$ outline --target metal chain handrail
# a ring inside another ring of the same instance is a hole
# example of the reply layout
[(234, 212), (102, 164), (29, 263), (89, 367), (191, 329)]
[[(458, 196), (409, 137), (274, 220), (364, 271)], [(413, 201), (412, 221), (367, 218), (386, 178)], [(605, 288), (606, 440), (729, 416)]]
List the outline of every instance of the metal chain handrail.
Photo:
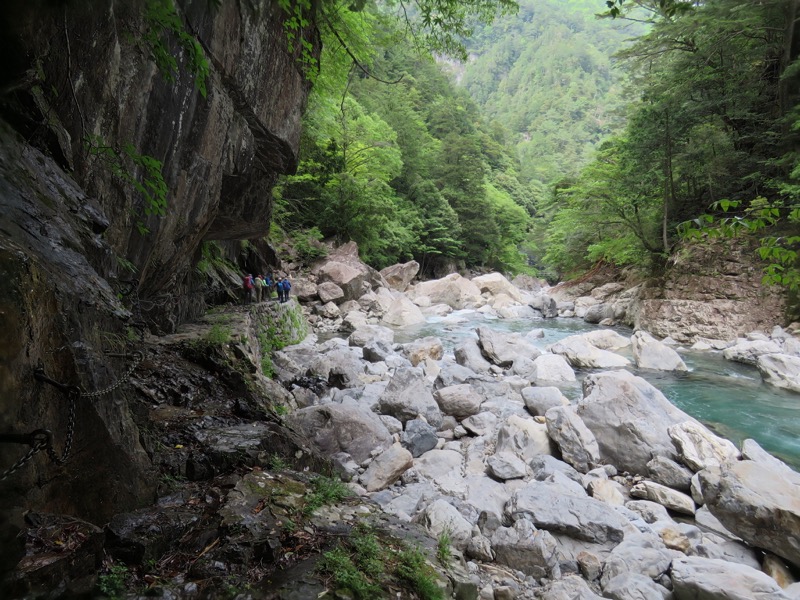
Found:
[[(20, 469), (41, 451), (45, 450), (51, 461), (60, 466), (65, 464), (70, 454), (74, 436), (76, 417), (76, 404), (79, 397), (94, 398), (112, 393), (127, 381), (145, 357), (141, 351), (136, 351), (130, 354), (133, 358), (133, 363), (123, 376), (111, 385), (95, 392), (86, 392), (76, 386), (67, 386), (45, 376), (41, 371), (37, 371), (37, 378), (54, 386), (66, 393), (69, 401), (67, 429), (65, 439), (64, 448), (60, 457), (53, 448), (51, 431), (42, 429), (37, 430), (17, 441), (23, 440), (31, 445), (31, 449), (8, 469), (0, 475), (1, 482)], [(108, 356), (127, 357), (128, 353), (120, 354), (107, 353)]]

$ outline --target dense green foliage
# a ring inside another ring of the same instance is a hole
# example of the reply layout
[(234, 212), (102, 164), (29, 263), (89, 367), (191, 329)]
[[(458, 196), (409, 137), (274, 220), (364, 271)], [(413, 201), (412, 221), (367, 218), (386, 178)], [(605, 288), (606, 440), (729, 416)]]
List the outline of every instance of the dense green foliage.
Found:
[(543, 211), (548, 216), (547, 260), (561, 273), (574, 272), (600, 259), (622, 265), (656, 266), (664, 263), (679, 240), (679, 228), (692, 237), (702, 237), (721, 215), (728, 232), (738, 228), (765, 235), (760, 255), (770, 261), (770, 281), (796, 286), (797, 244), (798, 188), (797, 64), (798, 2), (786, 0), (748, 3), (737, 0), (711, 0), (702, 3), (668, 0), (610, 3), (620, 19), (633, 10), (652, 21), (652, 29), (621, 55), (630, 73), (628, 120), (625, 131), (604, 144), (592, 163), (576, 178), (559, 184), (555, 197)]
[[(530, 220), (531, 192), (518, 178), (518, 164), (504, 146), (502, 127), (483, 121), (475, 104), (463, 90), (457, 90), (432, 59), (415, 51), (413, 43), (390, 17), (366, 8), (354, 12), (343, 6), (338, 12), (339, 31), (326, 37), (320, 70), (308, 110), (301, 149), (302, 161), (297, 175), (287, 178), (277, 191), (276, 218), (284, 229), (318, 229), (324, 236), (357, 241), (364, 259), (378, 268), (415, 257), (427, 271), (455, 260), (510, 271), (525, 270), (526, 257), (518, 248), (526, 238)], [(362, 68), (365, 64), (376, 77), (367, 76)], [(353, 53), (358, 52), (359, 67), (354, 67)], [(347, 32), (346, 45), (342, 44), (342, 30)]]

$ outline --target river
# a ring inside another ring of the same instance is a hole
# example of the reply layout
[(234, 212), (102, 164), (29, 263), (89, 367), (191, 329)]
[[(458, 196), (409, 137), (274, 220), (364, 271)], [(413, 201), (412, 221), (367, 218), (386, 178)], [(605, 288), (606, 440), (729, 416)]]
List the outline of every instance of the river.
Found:
[[(725, 360), (720, 352), (699, 352), (677, 347), (689, 369), (689, 373), (675, 373), (641, 370), (631, 366), (630, 370), (644, 378), (660, 390), (673, 404), (738, 445), (746, 438), (753, 438), (764, 448), (789, 463), (796, 469), (800, 469), (800, 395), (764, 384), (758, 371), (753, 367)], [(431, 317), (426, 324), (396, 330), (395, 341), (401, 343), (425, 336), (434, 336), (441, 339), (446, 351), (450, 351), (468, 336), (478, 339), (474, 329), (480, 325), (487, 325), (500, 331), (525, 333), (540, 328), (545, 336), (531, 341), (541, 349), (565, 337), (599, 328), (576, 318), (560, 318), (539, 320), (490, 318), (476, 311), (455, 311), (446, 317)], [(572, 401), (581, 397), (580, 380), (593, 371), (586, 369), (575, 371), (580, 382), (559, 387)], [(630, 336), (633, 331), (622, 327), (612, 327), (620, 334)], [(629, 347), (618, 352), (633, 360)]]

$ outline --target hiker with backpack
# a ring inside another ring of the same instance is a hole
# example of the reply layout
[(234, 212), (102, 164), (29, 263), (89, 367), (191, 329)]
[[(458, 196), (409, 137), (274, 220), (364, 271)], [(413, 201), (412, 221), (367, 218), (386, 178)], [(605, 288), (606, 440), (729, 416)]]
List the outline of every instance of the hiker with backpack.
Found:
[(243, 304), (247, 304), (251, 303), (253, 299), (254, 287), (254, 280), (252, 274), (247, 274), (243, 279), (243, 285), (242, 289), (243, 295)]
[(279, 277), (276, 286), (278, 297), (278, 301), (283, 304), (284, 300), (284, 279)]

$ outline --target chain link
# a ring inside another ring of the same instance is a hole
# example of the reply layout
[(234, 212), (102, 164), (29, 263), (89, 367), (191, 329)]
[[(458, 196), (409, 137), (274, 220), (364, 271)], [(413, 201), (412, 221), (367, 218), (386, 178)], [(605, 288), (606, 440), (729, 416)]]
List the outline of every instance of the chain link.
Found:
[(28, 452), (0, 476), (0, 481), (4, 480), (25, 465), (29, 461), (40, 451), (48, 446), (48, 442), (44, 441), (35, 443)]
[(70, 454), (75, 428), (76, 400), (81, 396), (81, 392), (79, 388), (75, 387), (68, 392), (69, 405), (68, 414), (68, 423), (64, 447), (61, 457), (57, 455), (51, 441), (46, 446), (46, 451), (51, 461), (57, 465), (61, 466), (66, 462)]
[(106, 388), (92, 392), (80, 391), (79, 396), (86, 398), (96, 398), (111, 393), (117, 389), (127, 381), (144, 358), (142, 352), (136, 351), (132, 353), (134, 360), (132, 365), (124, 375), (114, 383)]

